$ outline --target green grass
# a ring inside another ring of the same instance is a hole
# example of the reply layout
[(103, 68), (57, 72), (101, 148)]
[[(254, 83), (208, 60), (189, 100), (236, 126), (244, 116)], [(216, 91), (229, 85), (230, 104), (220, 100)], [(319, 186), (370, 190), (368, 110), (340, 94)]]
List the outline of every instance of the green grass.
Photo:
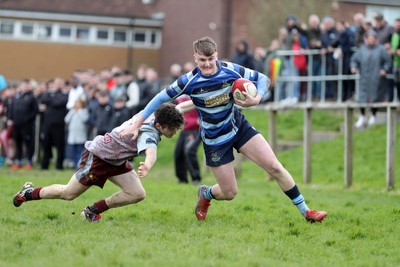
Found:
[[(243, 162), (243, 175), (238, 179), (239, 193), (233, 202), (213, 202), (206, 221), (198, 223), (193, 213), (197, 188), (191, 185), (178, 185), (173, 173), (172, 156), (174, 140), (163, 139), (159, 152), (159, 160), (149, 176), (142, 181), (147, 192), (147, 198), (139, 204), (110, 210), (103, 214), (103, 220), (98, 224), (83, 223), (78, 215), (81, 209), (99, 199), (114, 193), (118, 188), (108, 182), (104, 189), (92, 188), (80, 197), (71, 202), (55, 200), (29, 202), (16, 209), (11, 204), (12, 197), (25, 181), (29, 180), (40, 186), (55, 183), (67, 183), (72, 171), (14, 171), (4, 168), (0, 169), (0, 237), (0, 266), (211, 266), (398, 266), (400, 262), (398, 243), (400, 239), (400, 191), (396, 189), (388, 192), (385, 188), (385, 126), (378, 126), (364, 132), (355, 132), (353, 187), (347, 189), (343, 185), (343, 136), (331, 141), (313, 144), (313, 176), (311, 184), (303, 184), (302, 179), (302, 148), (279, 153), (278, 157), (295, 178), (310, 207), (327, 210), (330, 216), (321, 224), (307, 224), (287, 197), (282, 193), (275, 182), (266, 182), (264, 173), (250, 161)], [(300, 140), (302, 132), (302, 112), (284, 112), (279, 114), (279, 134), (287, 140)], [(316, 112), (313, 118), (313, 129), (330, 130), (338, 129), (342, 119), (339, 113)], [(262, 133), (266, 133), (268, 116), (262, 111), (245, 110), (247, 117)], [(216, 182), (211, 174), (203, 172), (205, 185)], [(397, 148), (397, 160), (400, 155)], [(400, 173), (396, 170), (397, 178)]]

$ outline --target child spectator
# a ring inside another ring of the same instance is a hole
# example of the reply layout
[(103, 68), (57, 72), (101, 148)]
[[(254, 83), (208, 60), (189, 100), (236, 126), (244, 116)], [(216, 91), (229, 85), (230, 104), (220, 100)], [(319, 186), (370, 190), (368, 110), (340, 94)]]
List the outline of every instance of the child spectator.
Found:
[(125, 97), (122, 96), (115, 99), (114, 104), (113, 110), (114, 110), (110, 123), (112, 128), (118, 127), (119, 126), (124, 122), (130, 119), (131, 118), (131, 114), (129, 109), (126, 107), (125, 102), (126, 104)]
[(87, 140), (87, 126), (88, 128), (87, 122), (89, 118), (89, 113), (86, 107), (86, 99), (82, 97), (75, 100), (74, 106), (67, 114), (64, 120), (68, 128), (68, 132), (67, 145), (68, 145), (73, 157), (73, 166), (75, 170), (78, 165), (80, 157), (84, 148), (84, 144)]
[(93, 113), (94, 135), (103, 135), (113, 129), (110, 124), (111, 119), (113, 115), (113, 108), (110, 102), (108, 91), (104, 90), (98, 91), (97, 98), (99, 102), (99, 103), (94, 110)]

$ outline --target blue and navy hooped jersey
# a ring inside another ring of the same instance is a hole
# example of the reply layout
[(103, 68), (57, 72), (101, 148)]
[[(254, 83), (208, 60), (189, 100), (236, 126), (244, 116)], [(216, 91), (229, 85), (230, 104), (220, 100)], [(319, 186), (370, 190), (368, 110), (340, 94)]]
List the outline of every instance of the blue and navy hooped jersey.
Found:
[(232, 139), (238, 130), (238, 126), (234, 115), (237, 109), (234, 103), (233, 96), (231, 92), (231, 88), (234, 81), (239, 78), (245, 78), (255, 83), (259, 94), (263, 96), (266, 92), (269, 82), (268, 77), (261, 73), (229, 62), (225, 62), (217, 61), (218, 70), (213, 76), (203, 76), (197, 67), (193, 71), (183, 75), (157, 96), (160, 99), (151, 102), (144, 110), (144, 115), (153, 109), (146, 110), (151, 106), (155, 107), (169, 99), (173, 99), (182, 94), (189, 95), (196, 107), (199, 116), (202, 141), (208, 145), (220, 145)]

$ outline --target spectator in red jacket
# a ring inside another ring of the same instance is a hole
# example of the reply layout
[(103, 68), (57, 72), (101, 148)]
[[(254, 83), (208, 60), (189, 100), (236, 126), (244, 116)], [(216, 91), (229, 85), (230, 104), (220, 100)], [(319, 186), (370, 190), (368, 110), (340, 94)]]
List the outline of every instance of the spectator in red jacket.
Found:
[[(192, 110), (184, 114), (185, 122), (184, 127), (181, 132), (176, 143), (174, 153), (175, 173), (180, 183), (188, 183), (188, 171), (190, 174), (192, 179), (192, 183), (196, 185), (200, 184), (201, 180), (200, 170), (199, 163), (197, 156), (197, 151), (200, 143), (199, 128), (199, 124), (198, 115), (196, 110)], [(184, 95), (176, 99), (176, 104), (186, 101), (190, 100), (189, 96)]]

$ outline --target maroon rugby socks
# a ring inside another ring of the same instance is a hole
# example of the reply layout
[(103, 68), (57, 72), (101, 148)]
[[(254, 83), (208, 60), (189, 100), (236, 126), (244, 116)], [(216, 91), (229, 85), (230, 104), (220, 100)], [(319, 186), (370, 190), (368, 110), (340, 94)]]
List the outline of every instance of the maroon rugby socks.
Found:
[(99, 214), (103, 212), (108, 210), (109, 208), (106, 203), (105, 200), (106, 199), (101, 199), (93, 204), (92, 206), (88, 206), (88, 209), (93, 212), (97, 214)]

